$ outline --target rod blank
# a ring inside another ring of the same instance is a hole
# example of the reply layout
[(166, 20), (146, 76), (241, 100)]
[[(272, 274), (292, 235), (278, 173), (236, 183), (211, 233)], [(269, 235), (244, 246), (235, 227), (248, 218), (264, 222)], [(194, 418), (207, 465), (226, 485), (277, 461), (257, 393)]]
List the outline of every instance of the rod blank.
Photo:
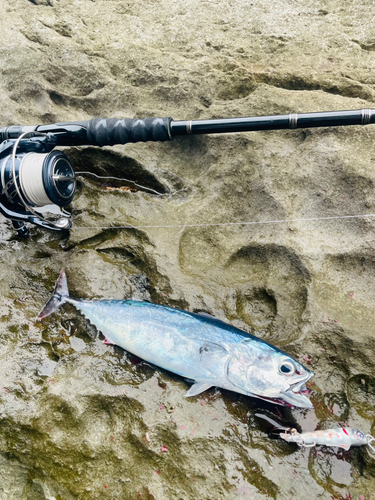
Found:
[(175, 121), (170, 118), (120, 119), (116, 118), (107, 119), (97, 118), (87, 121), (30, 126), (13, 126), (0, 128), (0, 142), (11, 139), (15, 140), (25, 132), (29, 133), (33, 132), (36, 136), (40, 133), (46, 134), (55, 141), (55, 145), (68, 146), (94, 145), (99, 146), (121, 144), (132, 142), (167, 141), (179, 136), (193, 134), (211, 134), (286, 129), (295, 129), (315, 127), (328, 127), (358, 125), (364, 125), (375, 123), (375, 109), (359, 109), (361, 110), (338, 111), (280, 115), (218, 119), (181, 121)]
[(255, 117), (205, 120), (181, 121), (172, 121), (170, 125), (172, 137), (181, 135), (198, 134), (225, 133), (267, 130), (290, 129), (317, 127), (348, 126), (349, 125), (366, 125), (371, 123), (375, 123), (375, 109), (362, 109), (358, 110), (340, 111), (296, 114), (263, 116)]

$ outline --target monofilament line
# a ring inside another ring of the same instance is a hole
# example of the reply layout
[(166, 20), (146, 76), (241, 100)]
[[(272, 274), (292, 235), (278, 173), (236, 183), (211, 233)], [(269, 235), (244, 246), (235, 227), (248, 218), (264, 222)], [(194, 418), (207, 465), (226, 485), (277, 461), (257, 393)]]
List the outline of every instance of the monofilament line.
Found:
[[(112, 176), (101, 176), (91, 172), (87, 171), (82, 171), (80, 172), (76, 172), (76, 175), (90, 175), (95, 177), (99, 179), (108, 179), (127, 182), (132, 184), (137, 187), (143, 190), (145, 190), (155, 194), (159, 196), (163, 196), (164, 193), (161, 193), (156, 190), (153, 189), (139, 184), (132, 180), (125, 178), (120, 178)], [(169, 194), (171, 193), (166, 193)]]
[(138, 225), (136, 226), (129, 224), (125, 226), (75, 226), (76, 229), (135, 229), (174, 228), (201, 227), (212, 227), (235, 226), (277, 224), (297, 222), (308, 222), (315, 221), (352, 219), (367, 218), (375, 217), (375, 214), (362, 214), (360, 215), (349, 215), (337, 216), (315, 217), (309, 218), (287, 219), (260, 221), (234, 222), (218, 223), (208, 223), (186, 224), (155, 225)]

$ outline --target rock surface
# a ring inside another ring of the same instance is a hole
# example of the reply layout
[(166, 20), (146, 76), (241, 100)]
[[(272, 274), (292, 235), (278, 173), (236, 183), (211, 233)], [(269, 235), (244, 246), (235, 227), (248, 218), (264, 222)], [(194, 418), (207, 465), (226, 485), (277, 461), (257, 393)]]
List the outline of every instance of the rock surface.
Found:
[[(193, 311), (206, 311), (281, 347), (314, 370), (314, 411), (281, 412), (307, 430), (345, 423), (375, 433), (375, 297), (375, 222), (373, 218), (298, 221), (294, 220), (375, 213), (374, 126), (176, 138), (171, 143), (151, 143), (103, 148), (67, 148), (76, 170), (129, 178), (145, 188), (119, 189), (115, 181), (98, 182), (88, 176), (81, 176), (79, 190), (71, 208), (75, 225), (68, 239), (34, 228), (26, 241), (15, 238), (9, 221), (0, 221), (0, 500), (182, 499), (343, 498), (374, 500), (375, 466), (364, 448), (342, 452), (332, 449), (300, 450), (270, 439), (253, 415), (260, 402), (215, 389), (193, 399), (184, 399), (187, 384), (180, 378), (139, 361), (118, 348), (104, 345), (94, 328), (69, 307), (40, 324), (35, 319), (52, 290), (61, 267), (66, 269), (72, 296), (86, 298), (141, 298)], [(338, 0), (173, 0), (0, 0), (1, 56), (0, 126), (82, 120), (97, 116), (171, 116), (177, 120), (375, 107), (375, 74), (374, 3), (369, 0), (342, 2)], [(291, 222), (268, 224), (197, 227), (193, 225), (282, 220)], [(108, 228), (128, 224), (146, 227), (130, 230)]]

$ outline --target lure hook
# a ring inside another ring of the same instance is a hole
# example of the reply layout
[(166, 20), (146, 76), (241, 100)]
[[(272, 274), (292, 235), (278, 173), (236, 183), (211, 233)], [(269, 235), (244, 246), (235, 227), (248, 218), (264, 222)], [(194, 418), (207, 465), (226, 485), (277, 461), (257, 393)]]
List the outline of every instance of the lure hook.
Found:
[(367, 444), (370, 449), (370, 453), (374, 458), (375, 456), (375, 445), (374, 445), (370, 443), (375, 443), (375, 437), (371, 436), (373, 435), (368, 434), (367, 436), (366, 434), (367, 440), (368, 438)]

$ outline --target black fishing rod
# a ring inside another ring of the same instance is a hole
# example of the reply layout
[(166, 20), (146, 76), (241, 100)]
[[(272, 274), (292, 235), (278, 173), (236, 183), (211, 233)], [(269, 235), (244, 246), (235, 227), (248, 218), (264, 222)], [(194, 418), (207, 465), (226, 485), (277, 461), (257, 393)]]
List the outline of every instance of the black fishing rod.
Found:
[[(0, 129), (0, 180), (1, 184), (0, 203), (0, 213), (11, 220), (19, 235), (26, 236), (29, 232), (23, 223), (27, 222), (60, 232), (71, 228), (70, 214), (61, 210), (70, 204), (75, 194), (76, 184), (75, 172), (67, 156), (63, 152), (53, 149), (57, 146), (111, 146), (119, 144), (154, 141), (167, 141), (184, 135), (230, 133), (271, 130), (276, 130), (357, 125), (367, 125), (375, 122), (375, 109), (362, 109), (356, 110), (279, 115), (222, 119), (175, 121), (171, 118), (119, 119), (94, 118), (87, 121), (83, 121), (31, 126), (9, 126)], [(45, 216), (46, 212), (59, 214), (59, 220), (53, 222)]]

